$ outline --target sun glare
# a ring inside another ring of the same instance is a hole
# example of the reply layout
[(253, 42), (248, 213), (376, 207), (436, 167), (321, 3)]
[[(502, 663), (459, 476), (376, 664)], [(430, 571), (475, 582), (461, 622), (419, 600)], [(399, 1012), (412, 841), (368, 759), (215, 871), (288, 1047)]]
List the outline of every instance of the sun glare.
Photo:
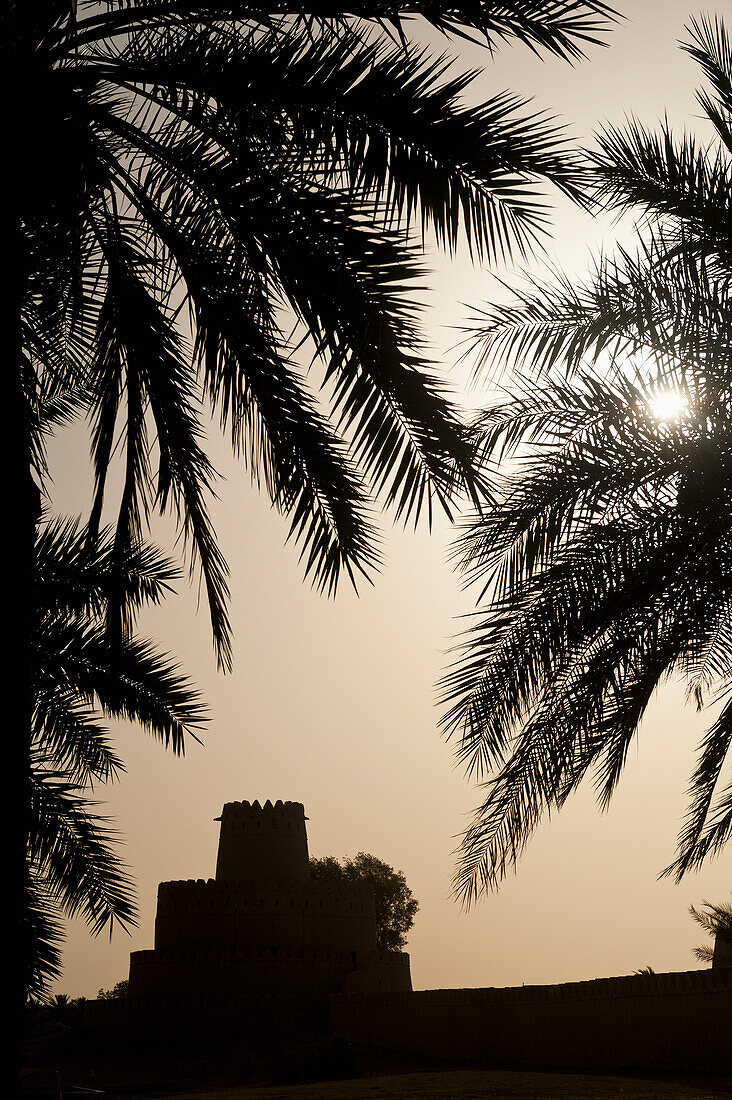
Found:
[(670, 390), (655, 394), (649, 402), (651, 412), (654, 418), (660, 421), (677, 420), (688, 408), (687, 400), (680, 393)]

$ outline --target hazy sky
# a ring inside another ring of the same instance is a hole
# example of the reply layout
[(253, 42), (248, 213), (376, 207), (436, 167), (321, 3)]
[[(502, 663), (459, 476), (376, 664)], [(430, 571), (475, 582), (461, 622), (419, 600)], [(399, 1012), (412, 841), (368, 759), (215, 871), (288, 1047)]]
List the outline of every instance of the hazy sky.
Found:
[[(89, 996), (127, 976), (129, 951), (152, 947), (157, 883), (162, 880), (213, 876), (219, 826), (213, 821), (226, 800), (288, 798), (305, 803), (311, 855), (342, 855), (367, 850), (403, 870), (421, 906), (409, 943), (415, 988), (545, 983), (623, 974), (648, 964), (658, 971), (694, 969), (693, 947), (701, 938), (687, 911), (690, 903), (727, 898), (732, 879), (730, 851), (678, 887), (656, 875), (672, 858), (696, 744), (709, 718), (685, 706), (681, 687), (665, 687), (650, 708), (609, 813), (600, 816), (587, 789), (540, 830), (517, 869), (499, 892), (464, 914), (449, 897), (455, 842), (480, 795), (454, 767), (451, 750), (438, 736), (434, 689), (460, 614), (471, 606), (447, 563), (450, 529), (441, 520), (431, 534), (387, 528), (387, 565), (375, 586), (357, 597), (344, 586), (334, 602), (320, 597), (302, 582), (295, 549), (284, 544), (287, 525), (250, 486), (221, 443), (213, 442), (214, 461), (224, 478), (214, 519), (231, 571), (236, 670), (227, 678), (215, 672), (205, 609), (188, 590), (144, 621), (144, 629), (177, 655), (209, 699), (212, 720), (203, 747), (192, 744), (185, 759), (175, 759), (134, 727), (119, 727), (117, 747), (129, 770), (120, 783), (97, 792), (124, 839), (123, 851), (139, 886), (140, 930), (93, 941), (80, 921), (70, 927), (60, 991)], [(578, 138), (589, 138), (599, 122), (634, 113), (650, 124), (667, 111), (674, 124), (695, 126), (697, 71), (676, 45), (688, 16), (699, 11), (676, 0), (620, 0), (627, 21), (579, 67), (539, 59), (520, 47), (502, 49), (493, 61), (479, 48), (462, 49), (470, 63), (486, 66), (474, 94), (512, 88), (565, 118)], [(449, 369), (466, 303), (477, 305), (499, 292), (493, 278), (466, 263), (437, 260), (427, 319), (437, 358)], [(561, 203), (546, 255), (581, 273), (590, 249), (612, 239), (609, 220), (591, 220)], [(56, 508), (82, 513), (88, 502), (88, 467), (76, 433), (52, 448)]]

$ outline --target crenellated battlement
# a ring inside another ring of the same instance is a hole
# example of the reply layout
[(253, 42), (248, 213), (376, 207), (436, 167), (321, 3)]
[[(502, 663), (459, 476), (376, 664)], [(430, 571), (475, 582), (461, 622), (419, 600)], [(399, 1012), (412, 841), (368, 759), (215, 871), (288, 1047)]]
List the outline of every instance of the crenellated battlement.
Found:
[(243, 801), (225, 803), (221, 814), (217, 819), (221, 824), (221, 836), (244, 832), (248, 830), (258, 831), (266, 835), (268, 831), (282, 830), (287, 833), (304, 836), (306, 832), (304, 807), (302, 803), (278, 800), (274, 804), (268, 799), (262, 804), (257, 799), (253, 802)]
[(264, 883), (256, 884), (220, 882), (214, 879), (162, 881), (158, 887), (158, 911), (201, 901), (214, 904), (236, 901), (237, 906), (262, 902), (267, 905), (287, 905), (291, 903), (302, 904), (306, 907), (321, 906), (373, 908), (373, 889), (369, 884), (361, 882), (337, 882), (314, 880), (300, 886), (290, 887)]
[(205, 890), (209, 890), (221, 889), (221, 884), (217, 882), (213, 877), (208, 879), (169, 880), (159, 883), (158, 888), (158, 896), (163, 892), (178, 893), (189, 892), (195, 889)]
[(222, 814), (235, 814), (243, 816), (268, 816), (274, 813), (300, 820), (304, 819), (304, 805), (300, 802), (277, 800), (273, 803), (268, 798), (263, 804), (256, 800), (252, 802), (245, 800), (225, 803)]
[[(319, 950), (280, 947), (276, 948), (262, 947), (231, 950), (197, 947), (181, 951), (167, 950), (144, 950), (132, 952), (130, 957), (134, 967), (153, 966), (163, 963), (223, 961), (240, 960), (251, 961), (304, 962), (334, 962), (352, 964), (353, 958), (353, 951), (324, 948)], [(408, 956), (397, 953), (379, 952), (367, 952), (368, 957), (379, 955), (379, 961), (383, 961), (382, 956), (393, 956), (406, 959), (408, 964)]]

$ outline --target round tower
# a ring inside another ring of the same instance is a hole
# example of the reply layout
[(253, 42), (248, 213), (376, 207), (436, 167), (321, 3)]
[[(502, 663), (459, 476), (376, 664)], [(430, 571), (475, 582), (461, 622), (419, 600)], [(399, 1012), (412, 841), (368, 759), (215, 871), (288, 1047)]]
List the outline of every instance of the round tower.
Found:
[(277, 885), (300, 885), (309, 882), (309, 859), (303, 803), (277, 801), (274, 805), (268, 799), (264, 804), (244, 802), (225, 803), (220, 819), (220, 833), (215, 880), (233, 883), (257, 883)]

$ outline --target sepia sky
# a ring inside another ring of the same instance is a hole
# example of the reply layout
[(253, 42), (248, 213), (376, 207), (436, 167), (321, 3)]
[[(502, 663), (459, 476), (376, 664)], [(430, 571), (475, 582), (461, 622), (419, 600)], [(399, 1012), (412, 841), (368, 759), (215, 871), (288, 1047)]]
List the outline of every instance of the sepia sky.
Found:
[[(177, 656), (202, 689), (212, 709), (204, 747), (191, 744), (185, 759), (175, 759), (133, 726), (116, 726), (118, 751), (129, 769), (119, 784), (97, 791), (124, 840), (123, 852), (137, 881), (141, 927), (134, 935), (92, 940), (81, 922), (70, 925), (60, 992), (90, 996), (127, 976), (129, 951), (151, 947), (158, 881), (213, 876), (219, 826), (213, 821), (226, 800), (287, 798), (305, 803), (311, 854), (341, 856), (367, 850), (403, 871), (421, 906), (409, 942), (415, 988), (535, 984), (625, 974), (648, 964), (658, 971), (693, 969), (700, 933), (687, 914), (690, 903), (725, 900), (732, 885), (732, 851), (677, 886), (656, 876), (672, 859), (696, 744), (710, 717), (688, 708), (680, 685), (661, 689), (628, 756), (626, 772), (607, 815), (599, 813), (587, 788), (535, 836), (518, 868), (501, 889), (464, 914), (450, 897), (452, 849), (480, 795), (454, 766), (450, 749), (437, 733), (435, 686), (460, 615), (472, 606), (448, 564), (450, 526), (440, 518), (431, 532), (394, 529), (385, 521), (386, 566), (373, 588), (365, 586), (358, 597), (344, 585), (335, 601), (320, 597), (303, 582), (295, 548), (284, 545), (287, 527), (230, 457), (226, 444), (214, 438), (211, 451), (222, 478), (213, 518), (230, 567), (236, 667), (229, 677), (216, 673), (205, 607), (183, 583), (181, 595), (146, 617), (141, 627)], [(666, 111), (675, 126), (695, 127), (698, 71), (676, 45), (688, 16), (699, 11), (678, 0), (618, 0), (627, 21), (580, 66), (540, 60), (523, 47), (503, 47), (492, 62), (484, 49), (460, 46), (461, 60), (485, 68), (474, 89), (476, 99), (510, 87), (567, 120), (577, 140), (588, 140), (601, 120), (620, 122), (628, 112), (651, 124)], [(435, 258), (424, 317), (436, 358), (448, 370), (457, 358), (458, 327), (473, 307), (502, 292), (488, 272), (472, 269), (466, 259)], [(584, 216), (563, 202), (557, 205), (546, 257), (581, 275), (591, 249), (607, 246), (630, 227)], [(56, 510), (82, 514), (90, 496), (85, 444), (78, 429), (57, 440), (50, 451)], [(464, 384), (466, 371), (452, 371), (456, 388)], [(158, 541), (171, 536), (163, 525), (154, 531)], [(483, 396), (473, 390), (466, 399), (477, 404)]]

